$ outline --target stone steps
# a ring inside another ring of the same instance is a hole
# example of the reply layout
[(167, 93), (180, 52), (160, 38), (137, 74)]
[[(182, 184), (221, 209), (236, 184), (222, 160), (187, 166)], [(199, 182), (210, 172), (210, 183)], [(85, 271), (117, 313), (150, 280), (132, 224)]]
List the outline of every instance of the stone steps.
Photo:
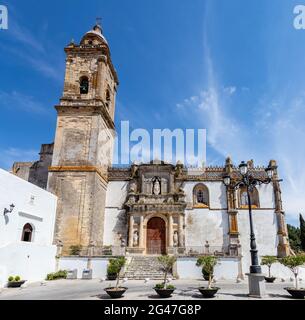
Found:
[[(163, 272), (161, 264), (159, 262), (157, 257), (149, 257), (145, 256), (147, 257), (132, 257), (132, 259), (128, 266), (124, 276), (125, 277), (129, 279), (139, 280), (143, 280), (147, 278), (151, 280), (160, 280), (164, 279), (164, 272)], [(172, 277), (171, 273), (170, 275), (169, 273), (168, 277)]]

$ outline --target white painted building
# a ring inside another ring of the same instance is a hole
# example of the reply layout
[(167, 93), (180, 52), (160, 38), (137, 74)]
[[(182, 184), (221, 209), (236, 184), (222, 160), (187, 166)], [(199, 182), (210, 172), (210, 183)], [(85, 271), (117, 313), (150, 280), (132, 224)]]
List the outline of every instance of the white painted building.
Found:
[(56, 246), (52, 245), (53, 241), (54, 227), (56, 211), (57, 197), (50, 193), (4, 170), (0, 169), (0, 287), (5, 286), (8, 277), (19, 275), (22, 279), (30, 281), (36, 281), (45, 279), (47, 273), (54, 272), (55, 266)]
[[(177, 272), (179, 276), (186, 277), (184, 266), (188, 270), (193, 270), (189, 276), (195, 276), (200, 270), (195, 271), (194, 257), (203, 254), (214, 254), (219, 256), (221, 261), (217, 270), (225, 270), (223, 277), (232, 279), (243, 278), (249, 270), (250, 262), (250, 228), (248, 207), (243, 188), (232, 190), (227, 188), (223, 182), (224, 176), (229, 172), (234, 177), (238, 172), (238, 168), (234, 167), (228, 157), (225, 167), (208, 167), (195, 174), (179, 165), (175, 166), (163, 163), (155, 163), (136, 165), (126, 169), (111, 168), (109, 172), (109, 180), (106, 197), (103, 243), (104, 247), (113, 247), (113, 252), (126, 243), (126, 250), (130, 255), (171, 254), (176, 254), (178, 258)], [(279, 182), (276, 169), (275, 175), (271, 183), (256, 186), (251, 195), (254, 228), (259, 258), (265, 255), (272, 255), (281, 257), (290, 253), (287, 230), (282, 206)], [(254, 167), (253, 163), (249, 162), (249, 169), (256, 178), (266, 179), (265, 169), (261, 167)], [(154, 182), (159, 184), (154, 192)], [(271, 164), (276, 168), (276, 164), (273, 160)]]

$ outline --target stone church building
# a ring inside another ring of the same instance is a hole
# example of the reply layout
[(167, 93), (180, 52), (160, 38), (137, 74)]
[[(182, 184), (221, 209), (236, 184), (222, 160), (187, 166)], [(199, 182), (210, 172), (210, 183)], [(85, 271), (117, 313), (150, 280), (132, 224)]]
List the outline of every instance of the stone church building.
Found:
[[(109, 46), (99, 25), (95, 25), (93, 29), (86, 33), (78, 44), (72, 42), (65, 48), (66, 56), (66, 67), (63, 93), (57, 108), (57, 124), (54, 144), (41, 146), (40, 160), (34, 163), (15, 163), (12, 170), (17, 175), (54, 193), (58, 198), (54, 243), (62, 247), (62, 254), (70, 255), (71, 246), (78, 246), (80, 256), (96, 256), (125, 254), (134, 255), (174, 254), (185, 257), (211, 253), (223, 257), (242, 257), (249, 258), (249, 229), (248, 202), (244, 189), (234, 190), (226, 187), (223, 182), (223, 177), (229, 173), (234, 176), (240, 175), (229, 157), (222, 167), (209, 167), (194, 169), (185, 168), (181, 163), (170, 164), (159, 161), (143, 164), (134, 164), (127, 168), (116, 168), (111, 166), (112, 151), (104, 145), (114, 140), (115, 128), (114, 121), (116, 95), (119, 83), (118, 76), (112, 63)], [(284, 213), (282, 206), (279, 178), (276, 171), (272, 184), (257, 186), (252, 193), (253, 216), (259, 254), (285, 256), (290, 252)], [(255, 177), (266, 178), (265, 168), (255, 166), (250, 160), (249, 169)], [(271, 164), (277, 165), (272, 159)]]

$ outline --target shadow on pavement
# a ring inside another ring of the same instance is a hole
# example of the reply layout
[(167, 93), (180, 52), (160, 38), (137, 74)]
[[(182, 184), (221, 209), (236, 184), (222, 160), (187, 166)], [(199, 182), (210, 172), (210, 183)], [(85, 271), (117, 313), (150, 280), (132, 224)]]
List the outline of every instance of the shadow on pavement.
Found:
[(269, 294), (268, 293), (269, 297), (274, 298), (284, 298), (292, 300), (296, 300), (292, 298), (292, 296), (284, 294)]
[[(109, 295), (105, 294), (97, 294), (99, 295), (94, 295), (89, 297), (96, 298), (106, 300), (114, 300), (116, 299), (112, 299)], [(123, 295), (122, 297), (124, 297)]]

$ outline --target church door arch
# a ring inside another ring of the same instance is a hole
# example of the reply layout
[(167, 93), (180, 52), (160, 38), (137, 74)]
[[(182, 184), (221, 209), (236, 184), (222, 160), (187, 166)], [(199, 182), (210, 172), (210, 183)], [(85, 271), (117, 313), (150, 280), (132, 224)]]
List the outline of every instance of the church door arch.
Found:
[(166, 254), (166, 226), (165, 222), (162, 218), (158, 217), (153, 217), (148, 221), (147, 226), (147, 254)]

